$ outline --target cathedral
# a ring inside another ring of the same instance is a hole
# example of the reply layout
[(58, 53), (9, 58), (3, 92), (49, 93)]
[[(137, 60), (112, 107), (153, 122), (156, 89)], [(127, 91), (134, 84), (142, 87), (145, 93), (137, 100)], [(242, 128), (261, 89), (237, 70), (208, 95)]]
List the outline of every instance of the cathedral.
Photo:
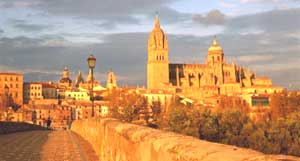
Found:
[(192, 98), (204, 98), (219, 95), (224, 95), (265, 94), (271, 94), (283, 91), (283, 87), (273, 86), (271, 79), (264, 77), (257, 77), (255, 73), (233, 63), (228, 63), (225, 61), (225, 57), (222, 46), (221, 48), (216, 37), (213, 38), (211, 46), (208, 49), (206, 60), (204, 64), (175, 64), (169, 63), (168, 59), (169, 57), (167, 36), (161, 28), (159, 18), (156, 16), (154, 27), (149, 36), (148, 43), (147, 75), (147, 88), (151, 90), (154, 89), (161, 89), (174, 88), (176, 91)]

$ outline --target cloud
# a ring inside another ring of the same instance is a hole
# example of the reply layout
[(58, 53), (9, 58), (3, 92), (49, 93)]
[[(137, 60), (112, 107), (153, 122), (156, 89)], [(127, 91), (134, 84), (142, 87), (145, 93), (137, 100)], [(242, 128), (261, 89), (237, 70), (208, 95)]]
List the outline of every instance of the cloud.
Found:
[[(193, 15), (193, 21), (200, 24), (207, 25), (222, 25), (226, 27), (224, 33), (239, 33), (260, 32), (260, 33), (265, 31), (270, 33), (283, 32), (299, 32), (300, 30), (299, 25), (300, 27), (300, 8), (294, 8), (290, 9), (283, 9), (281, 10), (277, 9), (269, 11), (258, 13), (239, 16), (233, 17), (228, 17), (219, 10), (210, 10), (206, 15), (201, 14), (197, 14)], [(288, 25), (292, 23), (294, 25)]]
[(0, 29), (0, 34), (4, 33), (4, 30)]
[(242, 55), (244, 56), (239, 56), (237, 59), (238, 62), (243, 64), (244, 63), (251, 63), (264, 62), (271, 61), (275, 58), (274, 57), (273, 55)]
[(8, 22), (13, 25), (13, 27), (19, 30), (29, 32), (42, 32), (40, 31), (48, 30), (52, 28), (52, 26), (48, 25), (36, 24), (32, 24), (24, 20), (16, 19), (9, 19)]
[(300, 0), (240, 0), (241, 3), (280, 3), (281, 2), (282, 3), (293, 2), (297, 2)]
[[(296, 32), (300, 30), (299, 25), (300, 27), (300, 8), (296, 8), (294, 9), (278, 10), (274, 10), (261, 13), (259, 13), (248, 15), (241, 16), (230, 19), (228, 21), (226, 24), (227, 30), (224, 31), (226, 32), (233, 32), (237, 33), (255, 29), (260, 30), (262, 30), (270, 33), (287, 32)], [(289, 25), (292, 24), (294, 25)]]
[(225, 23), (226, 19), (226, 15), (221, 12), (218, 10), (213, 10), (209, 11), (206, 15), (196, 14), (193, 16), (193, 21), (201, 24), (208, 25), (223, 25)]
[(153, 17), (156, 11), (168, 15), (167, 19), (177, 19), (178, 12), (168, 7), (169, 4), (179, 0), (120, 0), (84, 0), (86, 1), (78, 0), (68, 1), (54, 0), (12, 0), (10, 1), (1, 2), (0, 5), (3, 8), (14, 8), (22, 6), (25, 8), (29, 8), (38, 10), (58, 16), (65, 16), (79, 18), (99, 20), (104, 21), (103, 23), (104, 27), (108, 26), (110, 27), (116, 24), (124, 24), (131, 23), (138, 24), (139, 20), (138, 16), (147, 16), (152, 15)]

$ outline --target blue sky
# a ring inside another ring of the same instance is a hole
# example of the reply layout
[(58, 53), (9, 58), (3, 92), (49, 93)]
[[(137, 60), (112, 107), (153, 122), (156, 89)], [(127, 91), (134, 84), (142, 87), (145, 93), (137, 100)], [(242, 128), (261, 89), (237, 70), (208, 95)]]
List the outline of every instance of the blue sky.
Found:
[(64, 66), (69, 66), (73, 79), (79, 70), (87, 72), (86, 58), (91, 52), (97, 57), (96, 75), (98, 80), (105, 81), (107, 71), (111, 68), (115, 71), (121, 84), (140, 85), (145, 85), (145, 69), (148, 33), (153, 29), (153, 21), (157, 11), (161, 20), (161, 26), (169, 37), (170, 62), (203, 63), (213, 35), (217, 35), (220, 43), (223, 47), (227, 61), (236, 63), (255, 70), (259, 75), (272, 77), (274, 83), (289, 88), (300, 89), (300, 76), (294, 73), (299, 73), (300, 53), (300, 0), (214, 0), (208, 1), (198, 0), (71, 0), (0, 0), (0, 71), (14, 71), (24, 73), (26, 81), (44, 81), (48, 80), (57, 81)]

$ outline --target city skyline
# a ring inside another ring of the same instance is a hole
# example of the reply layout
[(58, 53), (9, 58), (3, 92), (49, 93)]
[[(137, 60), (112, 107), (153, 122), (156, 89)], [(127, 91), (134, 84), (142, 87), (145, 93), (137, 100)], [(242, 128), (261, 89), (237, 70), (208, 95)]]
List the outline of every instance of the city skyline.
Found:
[[(170, 62), (193, 63), (203, 63), (214, 34), (218, 36), (219, 42), (224, 49), (224, 53), (228, 61), (255, 70), (258, 74), (270, 77), (276, 85), (281, 85), (288, 88), (291, 83), (293, 89), (300, 89), (300, 76), (296, 74), (300, 70), (298, 65), (300, 61), (299, 54), (300, 48), (299, 31), (300, 21), (296, 21), (300, 16), (299, 1), (293, 0), (279, 1), (275, 0), (265, 1), (253, 0), (213, 1), (209, 3), (193, 0), (187, 2), (182, 0), (172, 1), (132, 1), (128, 0), (121, 3), (98, 1), (97, 0), (66, 2), (62, 4), (57, 1), (28, 0), (24, 1), (16, 0), (12, 1), (0, 2), (1, 14), (0, 25), (0, 70), (5, 71), (15, 71), (24, 73), (26, 81), (43, 81), (53, 78), (48, 81), (58, 81), (64, 66), (69, 67), (73, 80), (80, 69), (86, 74), (88, 69), (86, 59), (91, 52), (97, 57), (96, 78), (102, 81), (106, 80), (106, 74), (112, 67), (121, 83), (135, 85), (145, 85), (146, 75), (147, 39), (152, 28), (156, 12), (158, 12), (161, 20), (161, 24), (169, 39), (169, 48)], [(27, 79), (30, 77), (35, 80)]]

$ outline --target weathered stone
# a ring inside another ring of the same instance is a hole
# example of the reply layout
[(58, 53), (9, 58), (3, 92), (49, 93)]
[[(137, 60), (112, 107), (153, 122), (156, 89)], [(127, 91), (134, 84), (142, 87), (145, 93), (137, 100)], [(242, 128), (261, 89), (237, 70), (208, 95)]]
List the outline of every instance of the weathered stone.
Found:
[(290, 156), (278, 155), (266, 155), (256, 151), (227, 145), (214, 143), (197, 139), (192, 137), (180, 135), (175, 133), (162, 131), (118, 121), (118, 120), (108, 118), (104, 119), (98, 119), (80, 120), (73, 122), (71, 129), (90, 142), (98, 155), (100, 161), (300, 161), (300, 158)]

